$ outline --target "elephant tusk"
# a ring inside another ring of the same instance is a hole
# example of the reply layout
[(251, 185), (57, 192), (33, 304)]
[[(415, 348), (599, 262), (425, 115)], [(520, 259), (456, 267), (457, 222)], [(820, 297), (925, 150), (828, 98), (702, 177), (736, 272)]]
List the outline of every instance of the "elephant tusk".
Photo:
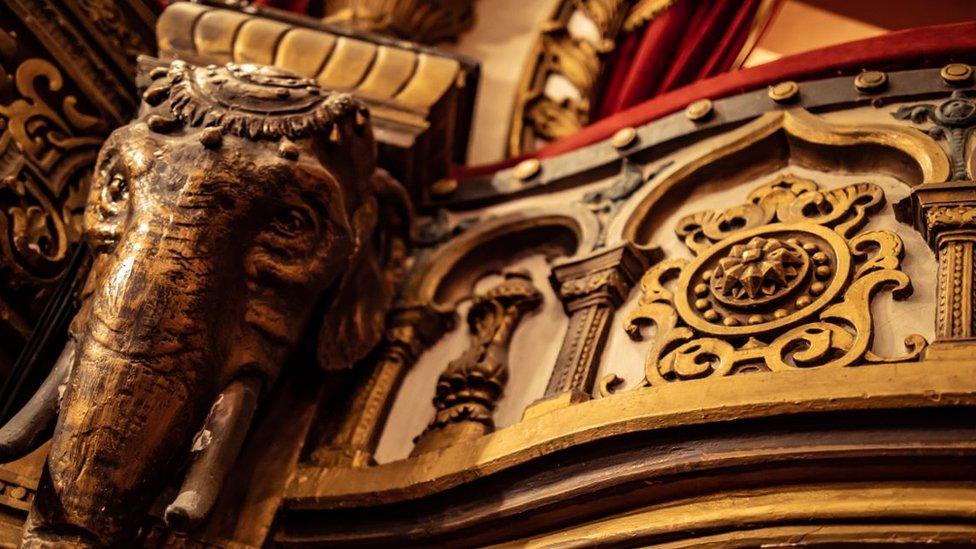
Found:
[(48, 376), (28, 402), (0, 430), (0, 463), (5, 463), (23, 457), (39, 447), (52, 433), (57, 417), (61, 391), (73, 367), (76, 345), (73, 339), (69, 340)]
[(253, 375), (232, 382), (220, 393), (214, 403), (203, 428), (194, 441), (193, 447), (198, 453), (187, 474), (177, 497), (165, 510), (164, 518), (169, 527), (178, 532), (187, 532), (200, 523), (207, 515), (213, 506), (226, 476), (237, 457), (250, 426), (257, 404), (260, 380)]

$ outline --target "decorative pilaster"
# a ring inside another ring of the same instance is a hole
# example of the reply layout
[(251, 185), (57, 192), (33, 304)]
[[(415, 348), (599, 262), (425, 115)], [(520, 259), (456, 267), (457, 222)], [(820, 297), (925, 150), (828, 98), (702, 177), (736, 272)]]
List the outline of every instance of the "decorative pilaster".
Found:
[(522, 318), (542, 304), (542, 294), (532, 283), (529, 274), (523, 271), (510, 271), (505, 273), (505, 280), (483, 294), (476, 296), (467, 317), (471, 336), (470, 346), (463, 354), (451, 362), (439, 378), (434, 399), (436, 414), (425, 430), (416, 440), (413, 456), (477, 438), (494, 430), (493, 414), (497, 401), (501, 396), (508, 379), (508, 350), (514, 332)]
[(941, 355), (952, 351), (953, 343), (976, 339), (976, 320), (973, 313), (974, 296), (976, 292), (976, 265), (974, 261), (974, 247), (976, 243), (976, 181), (958, 181), (949, 183), (921, 185), (913, 190), (912, 203), (915, 223), (937, 255), (939, 263), (936, 329), (936, 339), (929, 355)]
[(342, 423), (328, 441), (313, 452), (312, 461), (319, 465), (361, 467), (372, 464), (375, 448), (396, 394), (407, 371), (414, 365), (421, 354), (441, 337), (453, 325), (455, 314), (451, 311), (442, 311), (429, 304), (402, 305), (390, 313), (383, 343), (377, 350), (369, 377), (357, 389)]
[(938, 256), (939, 265), (936, 331), (936, 340), (927, 356), (951, 354), (954, 342), (976, 338), (973, 314), (974, 288), (974, 244), (976, 237), (976, 182), (969, 180), (971, 174), (967, 173), (966, 143), (976, 126), (976, 103), (959, 90), (955, 90), (949, 100), (938, 105), (922, 104), (905, 106), (892, 113), (895, 118), (912, 121), (918, 124), (932, 123), (925, 131), (934, 138), (946, 141), (952, 170), (951, 182), (920, 185), (913, 189), (911, 200), (913, 223), (924, 236)]
[(649, 250), (628, 243), (585, 258), (561, 264), (553, 268), (551, 281), (559, 296), (569, 317), (569, 324), (543, 399), (526, 410), (526, 416), (537, 415), (549, 410), (589, 399), (593, 389), (600, 358), (612, 325), (614, 314), (627, 296), (633, 284), (645, 272), (657, 253), (657, 249)]

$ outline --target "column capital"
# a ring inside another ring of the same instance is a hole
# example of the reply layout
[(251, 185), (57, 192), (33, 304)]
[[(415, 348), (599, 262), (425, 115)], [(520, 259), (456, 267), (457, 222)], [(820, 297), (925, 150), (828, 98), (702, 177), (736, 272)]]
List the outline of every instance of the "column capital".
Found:
[(913, 188), (911, 196), (911, 222), (922, 234), (933, 248), (937, 247), (939, 238), (944, 235), (976, 231), (976, 181), (955, 181), (943, 183), (927, 183)]
[(660, 250), (656, 248), (643, 248), (631, 243), (626, 243), (619, 246), (598, 252), (585, 257), (563, 262), (553, 267), (550, 279), (555, 291), (562, 301), (568, 313), (593, 304), (603, 302), (615, 308), (619, 306), (627, 296), (631, 288), (652, 262), (659, 258)]

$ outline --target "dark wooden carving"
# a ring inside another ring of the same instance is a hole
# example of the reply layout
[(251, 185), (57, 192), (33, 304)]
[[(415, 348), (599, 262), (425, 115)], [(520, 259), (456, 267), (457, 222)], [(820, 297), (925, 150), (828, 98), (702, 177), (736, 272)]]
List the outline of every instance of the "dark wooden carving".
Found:
[(414, 455), (442, 448), (455, 443), (476, 438), (494, 430), (493, 412), (508, 380), (508, 348), (515, 330), (523, 317), (541, 305), (543, 296), (533, 285), (528, 273), (520, 271), (506, 272), (503, 282), (475, 298), (468, 315), (471, 340), (469, 348), (459, 357), (451, 361), (438, 380), (434, 400), (436, 412), (425, 431), (419, 436), (413, 451)]
[(455, 313), (451, 310), (440, 310), (432, 305), (400, 304), (389, 315), (383, 341), (374, 353), (376, 357), (366, 378), (353, 395), (341, 423), (312, 454), (312, 461), (319, 464), (333, 466), (365, 466), (373, 463), (373, 453), (393, 402), (392, 398), (400, 388), (403, 378), (424, 351), (441, 337), (445, 331), (454, 326)]
[[(259, 401), (306, 333), (317, 333), (317, 359), (324, 369), (347, 367), (378, 342), (409, 239), (409, 209), (400, 185), (375, 168), (374, 145), (367, 111), (347, 96), (328, 93), (312, 82), (284, 71), (251, 65), (194, 67), (180, 61), (150, 69), (139, 118), (111, 135), (99, 155), (85, 214), (85, 233), (96, 257), (62, 360), (30, 405), (0, 431), (0, 459), (9, 460), (30, 451), (54, 428), (47, 465), (25, 528), (23, 546), (95, 546), (129, 544), (148, 509), (188, 454), (194, 457), (177, 498), (166, 509), (167, 524), (178, 530), (190, 529), (207, 514), (242, 443)], [(64, 392), (57, 411), (57, 393)]]

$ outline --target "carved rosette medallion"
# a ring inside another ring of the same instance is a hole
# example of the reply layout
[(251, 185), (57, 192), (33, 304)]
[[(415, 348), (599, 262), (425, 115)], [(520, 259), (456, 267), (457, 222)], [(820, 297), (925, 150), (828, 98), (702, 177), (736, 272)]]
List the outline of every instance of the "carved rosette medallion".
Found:
[[(750, 371), (772, 371), (810, 367), (840, 367), (872, 362), (890, 362), (916, 359), (927, 342), (919, 335), (907, 337), (908, 355), (883, 359), (871, 350), (872, 332), (870, 301), (879, 290), (890, 289), (897, 300), (911, 295), (911, 280), (899, 268), (903, 250), (901, 239), (889, 230), (858, 232), (869, 216), (884, 205), (884, 193), (872, 183), (861, 183), (824, 191), (811, 181), (788, 176), (751, 192), (747, 203), (724, 210), (692, 214), (679, 221), (676, 232), (696, 255), (694, 260), (672, 259), (658, 263), (642, 277), (639, 305), (625, 322), (625, 330), (637, 340), (644, 325), (656, 325), (656, 336), (645, 365), (645, 385)], [(604, 378), (602, 392), (607, 395), (620, 380), (614, 375)], [(665, 283), (677, 279), (673, 291)]]
[(756, 334), (789, 325), (824, 307), (841, 291), (849, 275), (851, 255), (843, 238), (832, 230), (816, 225), (799, 227), (785, 224), (772, 224), (735, 235), (714, 245), (683, 270), (677, 286), (683, 289), (676, 297), (675, 304), (683, 319), (691, 326), (705, 333), (732, 336)]

